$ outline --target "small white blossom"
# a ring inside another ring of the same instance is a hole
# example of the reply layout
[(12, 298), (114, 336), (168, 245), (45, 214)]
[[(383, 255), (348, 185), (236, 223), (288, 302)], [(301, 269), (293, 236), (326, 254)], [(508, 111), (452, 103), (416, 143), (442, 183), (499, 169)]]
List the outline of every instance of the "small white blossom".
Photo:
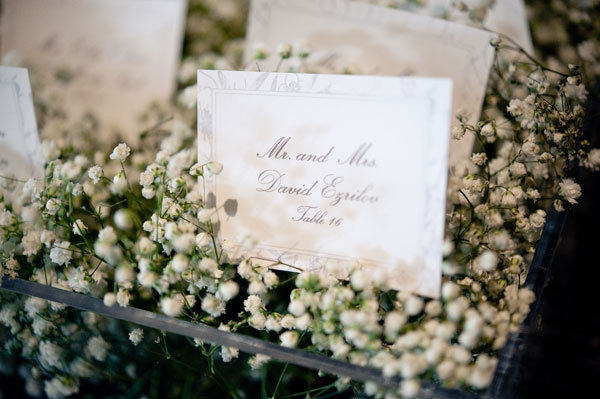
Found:
[(209, 246), (212, 242), (211, 236), (208, 234), (204, 232), (199, 232), (195, 237), (195, 243), (198, 248), (203, 248)]
[(158, 278), (157, 274), (151, 271), (143, 271), (137, 275), (137, 279), (141, 286), (146, 287), (152, 287), (155, 282)]
[(593, 171), (600, 171), (600, 148), (595, 148), (591, 150), (590, 151), (586, 159), (584, 160), (583, 165), (587, 168)]
[(200, 223), (206, 223), (210, 221), (212, 217), (212, 213), (214, 213), (208, 209), (204, 208), (198, 212), (197, 217)]
[(116, 294), (113, 293), (113, 292), (109, 292), (104, 295), (103, 300), (104, 305), (109, 307), (113, 306), (117, 303), (117, 299)]
[(114, 160), (118, 160), (122, 162), (126, 160), (126, 159), (130, 154), (131, 150), (130, 149), (125, 143), (121, 143), (115, 147), (109, 157)]
[(88, 170), (88, 175), (89, 177), (93, 182), (95, 184), (99, 183), (101, 179), (104, 175), (104, 171), (103, 170), (100, 166), (96, 165), (94, 166)]
[(228, 281), (220, 284), (216, 296), (217, 298), (225, 302), (229, 301), (236, 296), (239, 292), (239, 285), (232, 280)]
[(160, 306), (163, 313), (168, 316), (175, 317), (179, 316), (182, 312), (184, 303), (180, 298), (176, 297), (163, 297), (160, 302)]
[(98, 241), (108, 244), (115, 244), (117, 241), (117, 237), (116, 233), (112, 227), (108, 226), (100, 230), (98, 237)]
[(259, 312), (259, 311), (262, 306), (262, 301), (259, 296), (255, 295), (251, 295), (245, 300), (244, 301), (244, 309), (248, 312), (252, 313), (253, 314)]
[(401, 395), (405, 398), (414, 398), (418, 394), (420, 389), (420, 385), (418, 381), (414, 379), (409, 379), (401, 382), (400, 391)]
[(87, 348), (89, 351), (91, 356), (95, 359), (99, 361), (105, 361), (110, 345), (100, 337), (94, 336), (88, 341)]
[(131, 298), (131, 296), (130, 292), (124, 289), (119, 289), (119, 290), (116, 296), (117, 303), (122, 307), (127, 307)]
[(495, 252), (489, 250), (485, 250), (475, 259), (474, 263), (476, 267), (484, 271), (489, 272), (493, 271), (496, 267), (498, 262), (498, 258)]
[(487, 157), (485, 153), (481, 152), (483, 153), (477, 153), (472, 155), (471, 158), (472, 162), (475, 164), (479, 166), (483, 166), (486, 162), (487, 161)]
[(59, 243), (55, 243), (50, 252), (50, 259), (55, 263), (59, 265), (68, 265), (72, 257), (72, 253), (69, 249), (70, 245), (70, 241), (63, 241)]
[(269, 270), (262, 275), (263, 281), (267, 288), (271, 288), (278, 284), (279, 280), (278, 276), (273, 271)]
[(36, 230), (32, 230), (25, 234), (22, 239), (21, 244), (23, 248), (23, 254), (27, 256), (34, 255), (41, 249), (42, 245), (41, 236), (43, 232)]
[(134, 224), (132, 212), (126, 209), (120, 208), (115, 214), (113, 218), (116, 227), (121, 230), (128, 230), (132, 228)]
[(423, 299), (417, 296), (413, 295), (409, 295), (405, 303), (405, 309), (408, 315), (414, 316), (422, 312), (424, 305)]
[(488, 138), (493, 136), (495, 134), (495, 130), (494, 126), (490, 123), (486, 123), (481, 129), (480, 134), (484, 137)]
[(180, 254), (176, 254), (173, 258), (171, 262), (171, 266), (172, 270), (178, 273), (183, 273), (189, 266), (189, 259), (186, 255)]
[(287, 347), (295, 347), (298, 341), (299, 337), (297, 332), (295, 331), (286, 331), (280, 335), (281, 345)]
[(132, 330), (129, 334), (129, 339), (135, 347), (136, 346), (143, 340), (144, 334), (142, 329), (141, 328), (137, 328)]
[(277, 46), (277, 52), (280, 57), (284, 59), (286, 59), (290, 57), (292, 52), (292, 46), (288, 43), (282, 43)]
[(201, 305), (202, 310), (210, 314), (211, 316), (216, 317), (220, 316), (225, 310), (224, 304), (216, 297), (214, 295), (208, 294), (203, 298)]
[(265, 355), (259, 354), (257, 354), (249, 359), (249, 363), (252, 369), (255, 370), (259, 369), (266, 363), (270, 360), (270, 357)]
[(46, 207), (45, 205), (47, 212), (51, 215), (55, 215), (58, 211), (60, 209), (61, 205), (59, 200), (54, 198), (52, 198), (46, 202)]
[(75, 235), (79, 235), (82, 236), (88, 229), (83, 222), (79, 219), (77, 219), (73, 224), (73, 232)]
[(576, 204), (578, 199), (581, 195), (582, 191), (580, 186), (571, 179), (563, 179), (559, 184), (559, 194), (566, 200), (571, 204)]

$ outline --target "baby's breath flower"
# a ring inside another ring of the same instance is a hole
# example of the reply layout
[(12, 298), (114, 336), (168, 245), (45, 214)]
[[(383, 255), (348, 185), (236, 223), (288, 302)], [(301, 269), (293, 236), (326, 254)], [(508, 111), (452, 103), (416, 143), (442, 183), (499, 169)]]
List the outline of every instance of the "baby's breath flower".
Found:
[(413, 295), (409, 295), (405, 302), (405, 309), (408, 315), (413, 316), (418, 314), (422, 312), (424, 305), (423, 299), (417, 296)]
[(218, 317), (225, 311), (225, 307), (223, 303), (216, 297), (214, 295), (208, 294), (203, 298), (201, 305), (202, 310), (214, 317)]
[(21, 244), (23, 248), (23, 254), (27, 256), (34, 255), (41, 249), (42, 245), (41, 236), (42, 232), (36, 230), (32, 230), (25, 234), (22, 239)]
[(197, 85), (193, 85), (185, 88), (181, 93), (179, 97), (179, 102), (187, 108), (192, 109), (196, 107), (197, 103)]
[(137, 279), (141, 286), (146, 287), (152, 287), (158, 278), (157, 274), (151, 271), (143, 271), (137, 275)]
[(487, 161), (487, 157), (485, 153), (481, 152), (483, 153), (477, 153), (472, 155), (471, 158), (472, 162), (475, 164), (479, 166), (483, 166), (486, 162)]
[(155, 177), (153, 172), (151, 170), (147, 169), (145, 171), (140, 174), (139, 183), (145, 188), (151, 186), (154, 182)]
[(226, 302), (230, 300), (236, 296), (239, 292), (239, 285), (232, 280), (228, 281), (220, 284), (217, 292), (216, 297), (222, 301)]
[(462, 139), (466, 132), (466, 130), (464, 126), (458, 125), (454, 125), (451, 130), (451, 135), (452, 139), (457, 140), (458, 140)]
[(591, 149), (586, 159), (584, 160), (583, 165), (587, 168), (593, 171), (600, 171), (600, 148)]
[(101, 181), (100, 180), (104, 175), (104, 169), (103, 171), (101, 166), (96, 165), (91, 167), (88, 171), (88, 175), (91, 180), (95, 183), (93, 184), (97, 184)]
[(282, 43), (278, 45), (277, 50), (278, 55), (283, 59), (286, 59), (290, 57), (292, 52), (292, 46), (288, 43)]
[(487, 123), (481, 128), (480, 133), (482, 136), (487, 138), (492, 137), (495, 133), (495, 128), (492, 123)]
[(116, 294), (112, 293), (114, 292), (109, 292), (104, 295), (103, 300), (104, 305), (109, 307), (114, 306), (117, 302)]
[(168, 316), (175, 317), (180, 315), (183, 309), (183, 302), (180, 298), (176, 297), (163, 297), (160, 301), (160, 307), (163, 313)]
[(72, 253), (69, 248), (70, 246), (70, 241), (63, 241), (59, 243), (55, 243), (50, 252), (50, 259), (55, 263), (59, 265), (68, 265), (72, 258)]
[(195, 237), (195, 243), (198, 248), (203, 248), (208, 246), (212, 243), (211, 236), (204, 232), (200, 232), (202, 233), (198, 233)]
[(464, 108), (462, 108), (457, 111), (456, 116), (457, 120), (463, 124), (468, 122), (471, 117), (471, 116), (470, 112), (466, 109)]
[(151, 199), (155, 197), (156, 192), (153, 188), (149, 188), (145, 187), (142, 190), (142, 196), (147, 199)]
[(255, 370), (259, 369), (266, 363), (270, 360), (270, 357), (265, 355), (259, 354), (256, 355), (250, 358), (248, 362), (253, 370)]
[(73, 233), (76, 235), (83, 235), (88, 229), (83, 222), (79, 219), (77, 219), (73, 224)]
[(93, 358), (99, 361), (104, 361), (108, 353), (108, 348), (109, 350), (110, 345), (99, 336), (94, 336), (88, 341), (87, 348)]
[(127, 180), (123, 171), (118, 172), (113, 178), (113, 181), (110, 187), (110, 189), (112, 193), (117, 195), (121, 195), (126, 191), (127, 187)]
[(132, 330), (129, 334), (129, 339), (135, 347), (136, 346), (143, 340), (144, 334), (142, 329), (141, 328), (137, 328)]
[(299, 336), (297, 332), (293, 331), (286, 331), (280, 335), (281, 345), (287, 347), (295, 347), (298, 341)]
[(310, 55), (311, 51), (311, 47), (309, 43), (303, 41), (301, 42), (296, 44), (295, 47), (295, 51), (296, 55), (300, 58), (306, 58)]
[(79, 197), (83, 192), (83, 187), (81, 184), (77, 183), (77, 184), (72, 185), (70, 192), (75, 197)]
[(525, 104), (522, 100), (516, 99), (511, 99), (508, 108), (507, 106), (507, 111), (514, 116), (517, 117), (521, 115), (525, 112), (526, 105)]
[(61, 207), (61, 204), (59, 200), (55, 198), (52, 198), (46, 202), (46, 206), (45, 207), (47, 211), (50, 215), (55, 215)]
[(210, 221), (212, 217), (212, 211), (208, 209), (204, 208), (202, 209), (200, 209), (197, 214), (197, 217), (200, 223), (206, 223)]
[(257, 43), (254, 47), (253, 51), (253, 55), (256, 60), (263, 60), (267, 58), (268, 56), (268, 52), (267, 52), (263, 43)]
[(495, 252), (489, 250), (485, 250), (475, 259), (474, 263), (475, 267), (476, 267), (484, 271), (491, 272), (496, 268), (498, 262), (498, 258)]
[(442, 297), (446, 300), (450, 300), (455, 298), (459, 295), (460, 291), (460, 290), (459, 286), (454, 283), (450, 281), (447, 281), (443, 283), (442, 288)]
[(121, 208), (115, 214), (113, 218), (116, 227), (121, 230), (128, 230), (132, 228), (134, 224), (133, 219), (133, 213), (127, 209)]
[(129, 304), (131, 297), (131, 296), (130, 292), (125, 289), (119, 289), (116, 296), (116, 300), (120, 307), (127, 307)]
[(244, 309), (248, 312), (252, 313), (253, 314), (259, 312), (262, 306), (262, 302), (259, 296), (255, 295), (251, 295), (243, 302), (244, 304)]
[(118, 160), (122, 162), (125, 161), (130, 154), (131, 150), (125, 143), (121, 143), (114, 148), (112, 153), (110, 154), (109, 158), (114, 160)]
[(271, 288), (276, 285), (279, 281), (279, 279), (277, 275), (272, 271), (269, 270), (262, 275), (263, 281), (267, 288)]
[(188, 268), (189, 264), (189, 258), (186, 256), (182, 254), (176, 254), (171, 262), (171, 267), (174, 271), (178, 273), (182, 273)]
[(580, 186), (571, 179), (563, 179), (559, 184), (559, 195), (560, 195), (571, 204), (576, 204), (578, 199), (581, 195), (582, 191)]
[(410, 379), (402, 381), (401, 385), (400, 390), (401, 395), (405, 398), (414, 398), (418, 394), (420, 389), (420, 385), (418, 381), (415, 379)]

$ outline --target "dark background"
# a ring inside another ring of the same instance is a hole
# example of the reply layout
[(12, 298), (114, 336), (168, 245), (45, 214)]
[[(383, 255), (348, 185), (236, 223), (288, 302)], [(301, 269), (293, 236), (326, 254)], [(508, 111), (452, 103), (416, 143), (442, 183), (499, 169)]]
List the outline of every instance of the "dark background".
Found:
[[(600, 303), (599, 299), (600, 269), (599, 253), (600, 247), (600, 173), (581, 169), (575, 172), (575, 179), (581, 185), (583, 194), (578, 204), (568, 211), (565, 226), (557, 247), (555, 256), (540, 303), (540, 312), (536, 319), (536, 323), (523, 349), (523, 361), (517, 384), (518, 398), (600, 398), (600, 390), (598, 383), (600, 379)], [(600, 103), (598, 95), (598, 83), (595, 98), (590, 98), (584, 130), (594, 149), (600, 146)]]

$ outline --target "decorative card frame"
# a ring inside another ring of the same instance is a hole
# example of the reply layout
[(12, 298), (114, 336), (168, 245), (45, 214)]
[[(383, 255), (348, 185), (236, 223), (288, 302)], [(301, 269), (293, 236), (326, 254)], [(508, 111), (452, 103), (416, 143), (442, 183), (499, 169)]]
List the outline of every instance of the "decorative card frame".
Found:
[[(352, 97), (367, 101), (376, 99), (382, 101), (423, 101), (427, 103), (430, 119), (424, 146), (424, 186), (423, 227), (417, 234), (422, 234), (420, 256), (416, 261), (405, 259), (393, 271), (394, 278), (390, 279), (391, 287), (438, 298), (440, 293), (443, 232), (444, 227), (448, 145), (450, 110), (449, 101), (451, 90), (451, 81), (444, 79), (327, 75), (210, 71), (202, 71), (198, 71), (198, 160), (202, 163), (213, 161), (221, 162), (216, 150), (215, 97), (221, 93), (231, 93), (265, 95), (309, 95), (319, 97)], [(348, 267), (351, 260), (340, 254), (320, 255), (304, 251), (297, 251), (292, 247), (280, 248), (260, 241), (260, 237), (256, 237), (259, 242), (248, 254), (258, 263), (269, 265), (280, 262), (293, 265), (293, 269), (280, 263), (276, 268), (290, 271), (307, 270), (320, 270), (330, 261), (338, 262), (343, 268)], [(219, 198), (219, 177), (207, 175), (204, 180), (208, 191), (214, 194), (218, 205), (229, 198)], [(358, 259), (364, 267), (377, 267), (378, 261)], [(221, 222), (228, 219), (221, 206), (218, 214)], [(230, 151), (243, 151), (233, 147)], [(232, 237), (220, 237), (227, 240)]]

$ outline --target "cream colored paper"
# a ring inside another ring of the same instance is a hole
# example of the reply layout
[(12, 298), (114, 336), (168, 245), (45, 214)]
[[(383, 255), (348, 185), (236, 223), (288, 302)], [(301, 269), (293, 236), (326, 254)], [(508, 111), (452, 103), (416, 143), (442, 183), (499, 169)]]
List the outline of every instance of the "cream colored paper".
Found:
[(251, 252), (255, 261), (268, 264), (278, 260), (304, 270), (318, 270), (328, 265), (344, 270), (356, 260), (365, 267), (387, 267), (391, 272), (390, 287), (433, 297), (439, 297), (441, 270), (451, 91), (451, 82), (447, 79), (209, 71), (198, 71), (198, 145), (200, 162), (218, 161), (225, 165), (222, 173), (206, 182), (207, 190), (215, 194), (221, 239), (239, 244), (251, 237), (259, 242)]
[[(30, 178), (43, 178), (41, 159), (39, 153), (39, 141), (31, 90), (27, 69), (0, 66), (0, 176), (24, 181)], [(0, 179), (0, 183), (6, 183), (6, 179)]]
[(1, 24), (1, 54), (14, 51), (40, 72), (51, 72), (57, 68), (72, 71), (73, 77), (65, 92), (66, 100), (64, 106), (70, 117), (74, 119), (89, 111), (95, 114), (107, 129), (120, 130), (123, 136), (130, 141), (136, 141), (140, 128), (136, 122), (139, 115), (151, 101), (167, 99), (174, 90), (184, 28), (187, 0), (4, 0)]
[[(489, 40), (496, 36), (492, 33), (423, 15), (388, 8), (341, 0), (252, 0), (248, 25), (246, 55), (249, 65), (254, 69), (254, 64), (250, 62), (255, 46), (261, 42), (267, 49), (275, 49), (280, 42), (298, 43), (305, 40), (313, 50), (308, 64), (317, 72), (326, 73), (341, 72), (345, 66), (357, 74), (395, 75), (408, 75), (451, 78), (453, 82), (453, 117), (459, 109), (466, 109), (474, 122), (479, 116), (494, 52)], [(467, 134), (459, 141), (452, 141), (450, 145), (450, 165), (470, 156), (475, 136)], [(265, 70), (274, 70), (278, 62), (278, 56), (274, 54), (265, 62), (258, 63)], [(290, 65), (284, 62), (280, 70), (285, 71)]]
[[(488, 9), (483, 22), (483, 26), (487, 29), (507, 36), (518, 44), (526, 51), (533, 55), (533, 45), (523, 0), (495, 0), (494, 5)], [(450, 20), (463, 23), (469, 23), (468, 16), (463, 12), (456, 11), (456, 2), (452, 0), (430, 0), (424, 8), (419, 11), (433, 16), (440, 17), (444, 17)], [(482, 2), (479, 0), (464, 0), (465, 3), (472, 6)]]

